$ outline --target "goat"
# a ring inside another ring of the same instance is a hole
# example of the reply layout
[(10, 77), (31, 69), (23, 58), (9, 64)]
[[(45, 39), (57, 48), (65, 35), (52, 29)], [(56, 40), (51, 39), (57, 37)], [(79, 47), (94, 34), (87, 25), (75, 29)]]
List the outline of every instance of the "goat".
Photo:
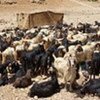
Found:
[(10, 63), (8, 67), (9, 73), (11, 74), (15, 73), (20, 69), (19, 65), (17, 61), (14, 61)]
[(90, 80), (81, 88), (80, 93), (84, 95), (87, 94), (91, 94), (95, 95), (100, 96), (100, 79), (92, 79), (94, 80)]
[(8, 84), (8, 78), (7, 74), (3, 74), (0, 78), (0, 86)]
[(7, 62), (3, 64), (0, 64), (0, 74), (2, 75), (6, 73), (7, 73), (7, 69), (6, 71), (7, 66), (11, 63), (9, 62)]
[(15, 61), (13, 62), (8, 65), (8, 70), (10, 75), (9, 79), (9, 83), (11, 83), (15, 82), (16, 79), (21, 77), (25, 75), (25, 72), (22, 66), (23, 65), (21, 65), (17, 62)]
[[(94, 50), (93, 55), (92, 63), (91, 68), (91, 74), (92, 74), (94, 79), (95, 79), (95, 75), (99, 76), (100, 70), (99, 65), (100, 67), (100, 54), (99, 47), (100, 49), (100, 44), (97, 44), (97, 47), (94, 48), (97, 50)], [(92, 77), (91, 75), (90, 79)]]
[(17, 88), (23, 88), (27, 87), (32, 84), (31, 75), (32, 75), (32, 71), (30, 69), (28, 70), (27, 71), (26, 75), (16, 79), (14, 83), (13, 84), (14, 87)]
[(55, 93), (60, 91), (60, 88), (58, 82), (57, 77), (55, 72), (52, 72), (51, 75), (51, 80), (41, 83), (35, 83), (31, 88), (28, 94), (30, 97), (38, 96), (39, 98), (42, 97), (48, 97), (54, 94)]
[(7, 62), (3, 64), (0, 64), (0, 75), (1, 73), (0, 82), (0, 86), (3, 85), (7, 84), (8, 82), (7, 67), (10, 63), (11, 62)]
[(17, 58), (16, 59), (17, 55), (16, 57), (16, 52), (13, 47), (9, 47), (4, 51), (2, 53), (2, 63), (5, 63), (8, 59), (8, 58), (12, 61), (16, 60)]
[[(54, 59), (54, 68), (56, 69), (58, 76), (60, 76), (64, 81), (65, 87), (66, 85), (66, 90), (69, 91), (67, 90), (71, 91), (73, 90), (72, 87), (73, 83), (74, 84), (76, 77), (76, 66), (75, 68), (76, 63), (76, 59), (72, 58), (74, 57), (69, 56), (69, 53), (68, 56), (65, 54), (64, 58), (60, 57), (56, 58), (55, 55), (53, 55)], [(70, 84), (70, 88), (68, 89), (67, 85), (68, 87), (68, 85), (68, 81)]]
[[(34, 70), (36, 64), (35, 63), (35, 59), (36, 55), (40, 54), (44, 52), (44, 48), (43, 45), (37, 45), (39, 46), (33, 49), (35, 50), (29, 51), (23, 51), (21, 54), (21, 62), (23, 67), (26, 72), (27, 69), (31, 69), (30, 68)], [(33, 68), (33, 66), (34, 66), (34, 67)]]

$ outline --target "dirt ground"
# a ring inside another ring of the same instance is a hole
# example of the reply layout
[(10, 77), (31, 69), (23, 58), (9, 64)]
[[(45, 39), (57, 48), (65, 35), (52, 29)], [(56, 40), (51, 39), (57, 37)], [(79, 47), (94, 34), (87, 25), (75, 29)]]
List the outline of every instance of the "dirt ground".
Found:
[[(64, 18), (64, 22), (71, 23), (72, 21), (75, 25), (76, 24), (81, 21), (82, 22), (88, 22), (92, 23), (96, 20), (100, 21), (100, 0), (97, 2), (89, 2), (86, 0), (44, 0), (46, 1), (42, 4), (36, 4), (28, 2), (31, 0), (16, 0), (17, 2), (17, 4), (11, 4), (13, 5), (5, 4), (0, 4), (0, 30), (10, 27), (15, 27), (17, 26), (16, 19), (16, 13), (23, 12), (34, 12), (48, 10), (59, 12), (63, 12), (65, 14)], [(29, 90), (30, 87), (29, 87), (25, 89), (16, 89), (11, 85), (8, 85), (0, 87), (0, 100), (35, 100), (33, 99), (28, 97), (27, 94)], [(76, 94), (74, 93), (69, 93), (64, 90), (66, 89), (64, 89), (60, 91), (62, 92), (56, 94), (51, 97), (45, 99), (43, 98), (39, 100), (100, 100), (100, 98), (96, 97), (88, 96), (86, 96), (83, 98), (76, 97)]]

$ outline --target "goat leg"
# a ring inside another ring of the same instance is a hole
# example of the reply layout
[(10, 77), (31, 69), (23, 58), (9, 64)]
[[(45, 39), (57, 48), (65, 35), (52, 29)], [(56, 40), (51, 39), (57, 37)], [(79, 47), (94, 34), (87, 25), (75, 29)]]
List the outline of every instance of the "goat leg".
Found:
[(73, 91), (72, 84), (70, 84), (69, 87), (69, 91), (72, 92)]
[(68, 84), (65, 84), (66, 91), (68, 92), (69, 91), (69, 87)]
[(97, 63), (96, 65), (96, 61), (94, 67), (93, 79), (95, 79), (96, 67)]

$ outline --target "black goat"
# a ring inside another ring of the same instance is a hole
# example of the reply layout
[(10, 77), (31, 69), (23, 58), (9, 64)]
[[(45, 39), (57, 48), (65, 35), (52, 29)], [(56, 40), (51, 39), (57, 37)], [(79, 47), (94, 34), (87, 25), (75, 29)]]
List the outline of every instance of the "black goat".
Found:
[(100, 22), (96, 21), (95, 20), (95, 25), (96, 25), (100, 26)]
[(23, 68), (22, 69), (22, 65), (19, 70), (15, 73), (15, 77), (17, 78), (21, 77), (25, 75), (25, 72)]
[(30, 97), (38, 96), (39, 98), (42, 97), (48, 97), (54, 94), (55, 93), (60, 91), (60, 89), (56, 75), (55, 71), (54, 73), (53, 71), (51, 74), (51, 80), (49, 81), (44, 82), (39, 84), (37, 83), (34, 84), (31, 88), (28, 94)]
[(93, 54), (92, 64), (91, 65), (89, 70), (91, 75), (90, 79), (91, 77), (92, 79), (92, 74), (94, 79), (95, 79), (95, 76), (99, 76), (100, 72), (100, 66), (99, 68), (100, 64), (100, 52), (96, 50), (95, 50)]
[(11, 83), (15, 82), (16, 79), (21, 77), (25, 75), (25, 72), (22, 66), (23, 65), (18, 64), (18, 62), (13, 62), (8, 66), (9, 72), (11, 75), (11, 77), (9, 79), (9, 83)]
[(7, 43), (7, 41), (0, 37), (0, 51), (3, 52), (6, 48), (10, 46), (10, 43)]
[(19, 64), (17, 61), (13, 61), (15, 62), (10, 63), (8, 67), (9, 71), (10, 74), (14, 74), (15, 73), (20, 69), (20, 65)]
[(3, 64), (0, 64), (0, 75), (1, 73), (0, 82), (0, 86), (3, 85), (7, 84), (8, 82), (7, 67), (10, 63), (11, 62), (7, 62)]
[(26, 75), (16, 79), (16, 80), (13, 85), (15, 88), (23, 88), (27, 87), (32, 84), (31, 75), (32, 75), (32, 71), (30, 69), (28, 70), (27, 71)]
[(43, 54), (41, 57), (40, 62), (41, 74), (43, 74), (47, 75), (48, 71), (48, 70), (51, 66), (51, 65), (54, 60), (52, 56), (52, 53), (49, 51), (47, 51), (44, 53)]
[(7, 68), (6, 70), (7, 66), (11, 63), (9, 62), (7, 62), (3, 64), (0, 64), (0, 74), (2, 75), (6, 73), (7, 73)]
[(5, 74), (1, 76), (0, 79), (0, 86), (8, 84), (8, 78), (7, 74)]
[(31, 52), (25, 51), (22, 52), (21, 61), (23, 67), (26, 73), (27, 69), (33, 69), (34, 71), (36, 63), (35, 61), (35, 57), (39, 54), (40, 54), (45, 51), (43, 45), (39, 45), (38, 47), (34, 48), (34, 50), (30, 51)]
[(79, 22), (77, 26), (77, 30), (84, 33), (85, 31), (85, 25), (83, 23)]
[(83, 86), (83, 87), (80, 91), (81, 94), (85, 95), (87, 92), (87, 94), (91, 94), (100, 96), (100, 79), (94, 79), (89, 81)]

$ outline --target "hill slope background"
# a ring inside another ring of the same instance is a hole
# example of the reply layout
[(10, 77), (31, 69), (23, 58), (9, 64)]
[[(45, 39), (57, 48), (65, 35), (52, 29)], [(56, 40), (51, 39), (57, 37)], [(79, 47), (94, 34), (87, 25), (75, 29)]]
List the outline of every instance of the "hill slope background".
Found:
[(46, 1), (42, 4), (39, 4), (31, 3), (30, 0), (14, 0), (17, 1), (17, 4), (11, 4), (13, 5), (5, 4), (0, 4), (0, 29), (13, 26), (16, 26), (16, 13), (23, 12), (35, 12), (39, 11), (50, 10), (59, 12), (63, 12), (65, 14), (64, 21), (69, 23), (72, 22), (77, 23), (81, 21), (86, 22), (86, 21), (88, 22), (92, 22), (96, 20), (100, 20), (100, 0), (97, 2), (89, 2), (86, 0), (44, 0)]

